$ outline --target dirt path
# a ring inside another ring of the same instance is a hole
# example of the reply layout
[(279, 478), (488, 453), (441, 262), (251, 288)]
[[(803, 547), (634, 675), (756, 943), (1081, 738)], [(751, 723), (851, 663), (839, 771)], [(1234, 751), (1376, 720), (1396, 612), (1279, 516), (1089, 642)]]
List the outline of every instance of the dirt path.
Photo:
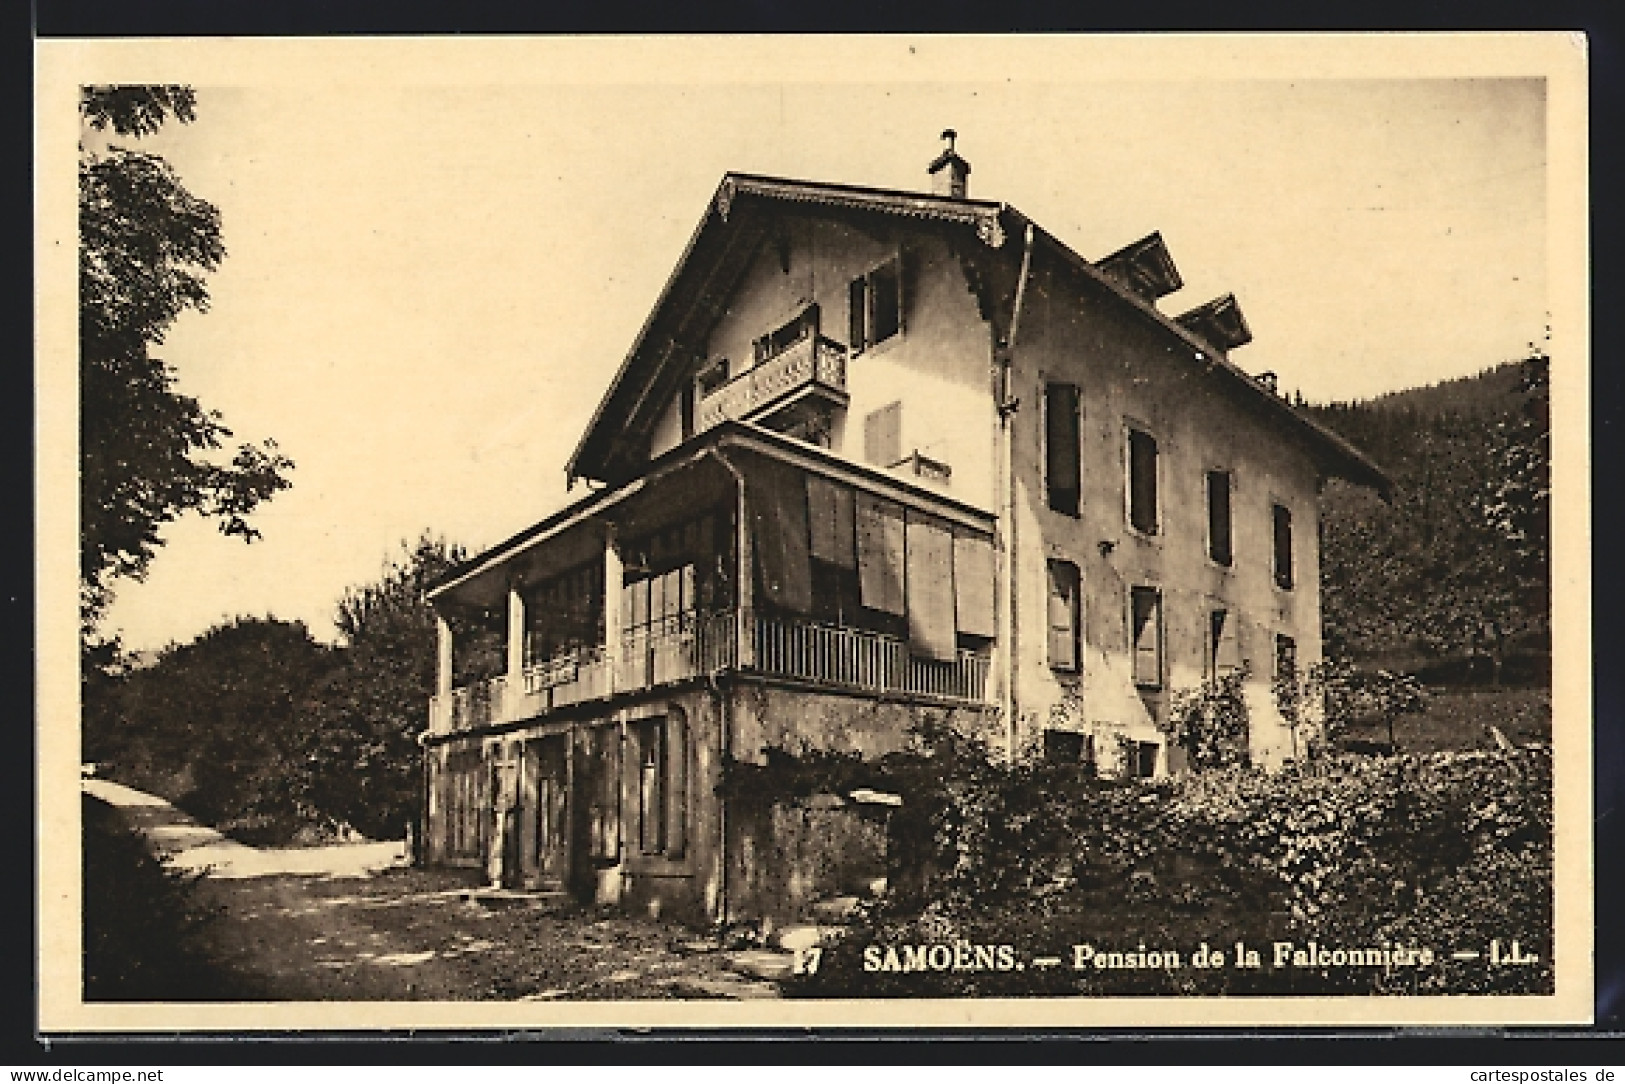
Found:
[(203, 872), (199, 896), (218, 916), (207, 931), (208, 949), (231, 988), (219, 993), (226, 1000), (499, 1000), (697, 998), (757, 998), (778, 996), (774, 985), (745, 978), (729, 969), (723, 953), (706, 950), (693, 932), (671, 924), (581, 913), (563, 914), (512, 901), (481, 902), (468, 896), (480, 881), (474, 872), (405, 868), (399, 844), (365, 843), (313, 848), (259, 849), (230, 841), (153, 796), (103, 781), (87, 780), (85, 791), (114, 806), (168, 866)]
[(721, 952), (685, 952), (679, 947), (696, 936), (680, 927), (627, 918), (550, 914), (521, 905), (490, 906), (464, 899), (472, 879), (457, 872), (395, 869), (361, 881), (280, 876), (205, 882), (209, 896), (228, 916), (213, 931), (213, 955), (243, 982), (243, 997), (282, 1000), (506, 1000), (772, 997), (777, 991), (769, 984), (750, 981), (727, 969)]

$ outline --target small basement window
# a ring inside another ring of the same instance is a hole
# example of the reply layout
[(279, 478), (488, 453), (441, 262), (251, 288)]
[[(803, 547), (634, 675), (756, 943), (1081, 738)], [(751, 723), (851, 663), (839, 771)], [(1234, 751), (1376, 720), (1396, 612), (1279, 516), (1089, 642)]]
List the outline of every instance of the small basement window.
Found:
[(1046, 762), (1058, 765), (1075, 765), (1089, 762), (1092, 758), (1088, 755), (1089, 745), (1088, 736), (1079, 732), (1047, 729), (1043, 733), (1044, 757)]

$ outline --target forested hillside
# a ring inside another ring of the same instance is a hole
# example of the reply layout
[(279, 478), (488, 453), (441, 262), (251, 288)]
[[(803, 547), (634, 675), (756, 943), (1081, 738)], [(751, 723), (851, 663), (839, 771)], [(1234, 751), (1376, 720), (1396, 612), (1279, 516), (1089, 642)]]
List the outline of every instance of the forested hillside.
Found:
[(1446, 681), (1549, 681), (1549, 503), (1547, 359), (1538, 356), (1486, 370), (1477, 376), (1387, 395), (1370, 401), (1309, 407), (1310, 413), (1369, 453), (1395, 482), (1391, 504), (1365, 489), (1332, 482), (1323, 498), (1323, 605), (1327, 650), (1362, 662), (1401, 668)]

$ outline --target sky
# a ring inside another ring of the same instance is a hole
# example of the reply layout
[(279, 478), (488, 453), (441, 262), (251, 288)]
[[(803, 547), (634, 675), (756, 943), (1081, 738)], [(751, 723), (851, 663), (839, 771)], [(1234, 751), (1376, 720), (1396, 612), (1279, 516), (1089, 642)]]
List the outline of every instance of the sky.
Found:
[[(704, 81), (606, 80), (447, 80), (334, 72), (330, 79), (198, 81), (197, 120), (141, 142), (170, 160), (189, 190), (220, 207), (228, 256), (210, 282), (210, 311), (183, 315), (158, 353), (178, 370), (180, 388), (221, 413), (240, 441), (273, 438), (296, 463), (291, 486), (253, 517), (264, 538), (248, 546), (194, 517), (171, 524), (146, 582), (122, 585), (107, 620), (129, 649), (153, 650), (241, 614), (303, 620), (318, 638), (331, 640), (333, 607), (346, 587), (374, 580), (403, 543), (426, 530), (480, 550), (567, 502), (563, 465), (727, 170), (923, 191), (945, 126), (972, 165), (971, 196), (1010, 203), (1091, 259), (1160, 229), (1186, 284), (1160, 304), (1171, 314), (1234, 291), (1255, 336), (1232, 360), (1316, 401), (1353, 399), (1460, 376), (1525, 355), (1547, 326), (1547, 87), (1535, 78), (1104, 79), (1037, 62), (963, 73), (950, 64), (893, 78), (774, 81), (756, 64), (734, 81), (712, 67)], [(840, 43), (827, 43), (828, 65), (840, 66)]]

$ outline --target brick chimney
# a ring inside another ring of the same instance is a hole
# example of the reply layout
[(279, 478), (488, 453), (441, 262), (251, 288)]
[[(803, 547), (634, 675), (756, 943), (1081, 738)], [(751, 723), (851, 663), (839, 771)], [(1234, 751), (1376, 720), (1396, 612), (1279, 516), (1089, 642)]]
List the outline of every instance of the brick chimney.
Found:
[(968, 176), (971, 170), (970, 163), (958, 154), (953, 146), (958, 135), (953, 129), (946, 129), (940, 134), (946, 145), (945, 150), (927, 167), (932, 179), (932, 191), (934, 195), (963, 199), (968, 197)]

